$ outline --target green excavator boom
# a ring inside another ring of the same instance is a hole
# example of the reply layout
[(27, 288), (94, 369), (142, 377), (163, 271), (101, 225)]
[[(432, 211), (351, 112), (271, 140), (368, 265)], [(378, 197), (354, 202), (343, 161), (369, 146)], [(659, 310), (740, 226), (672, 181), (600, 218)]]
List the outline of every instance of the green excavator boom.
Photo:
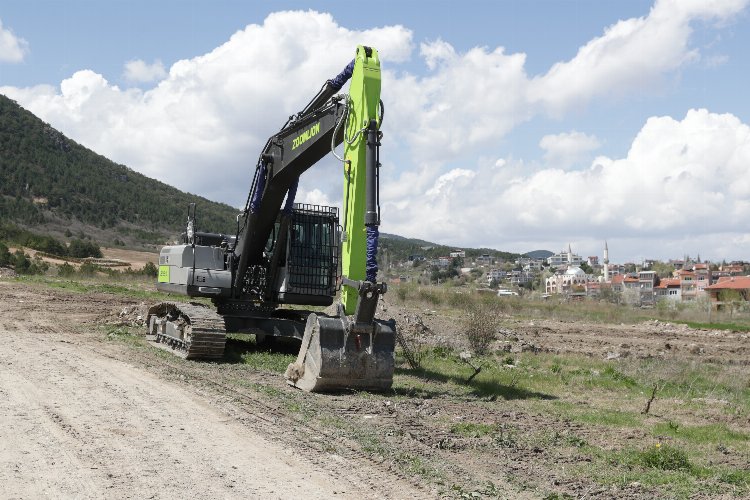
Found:
[[(377, 49), (358, 45), (349, 91), (349, 113), (346, 124), (344, 146), (344, 193), (343, 198), (345, 219), (343, 223), (346, 239), (342, 245), (342, 275), (352, 281), (364, 281), (366, 273), (366, 229), (365, 224), (367, 128), (372, 120), (378, 120), (381, 86), (380, 63)], [(358, 298), (358, 290), (350, 286), (343, 286), (341, 300), (347, 315), (354, 314)]]

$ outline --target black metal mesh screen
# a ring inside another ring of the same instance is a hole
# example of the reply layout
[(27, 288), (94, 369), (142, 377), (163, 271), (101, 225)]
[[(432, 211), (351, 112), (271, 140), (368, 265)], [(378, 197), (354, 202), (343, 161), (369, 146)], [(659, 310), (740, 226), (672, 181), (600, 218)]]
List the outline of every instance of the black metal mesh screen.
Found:
[(292, 222), (289, 232), (289, 254), (287, 258), (287, 268), (289, 284), (296, 293), (317, 295), (322, 294), (331, 294), (336, 286), (338, 267), (338, 241), (337, 237), (338, 217), (338, 209), (333, 207), (303, 204), (295, 204)]

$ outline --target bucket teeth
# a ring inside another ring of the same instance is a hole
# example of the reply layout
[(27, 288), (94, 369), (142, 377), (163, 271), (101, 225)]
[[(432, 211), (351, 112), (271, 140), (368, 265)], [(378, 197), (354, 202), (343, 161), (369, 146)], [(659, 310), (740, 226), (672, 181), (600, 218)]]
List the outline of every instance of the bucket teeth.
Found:
[(308, 318), (301, 347), (296, 361), (288, 366), (285, 376), (289, 384), (306, 391), (315, 392), (329, 392), (347, 389), (376, 390), (388, 390), (392, 385), (394, 366), (395, 332), (395, 322), (391, 320), (386, 322), (376, 320), (367, 331), (353, 331), (345, 319), (311, 314)]

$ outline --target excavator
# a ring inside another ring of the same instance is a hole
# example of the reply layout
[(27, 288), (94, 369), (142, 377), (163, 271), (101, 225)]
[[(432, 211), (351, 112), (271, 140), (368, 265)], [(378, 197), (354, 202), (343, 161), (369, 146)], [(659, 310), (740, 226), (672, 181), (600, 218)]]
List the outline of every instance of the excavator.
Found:
[[(386, 390), (392, 386), (396, 328), (395, 321), (375, 319), (379, 298), (388, 290), (385, 282), (377, 282), (377, 252), (380, 220), (379, 179), (381, 131), (384, 109), (380, 96), (380, 59), (375, 47), (357, 46), (355, 57), (338, 76), (326, 81), (315, 97), (266, 142), (258, 160), (244, 211), (237, 216), (235, 235), (197, 231), (196, 204), (188, 206), (187, 225), (182, 244), (165, 246), (160, 253), (156, 288), (161, 291), (193, 297), (209, 297), (214, 308), (195, 303), (163, 302), (150, 307), (147, 318), (147, 339), (153, 344), (185, 359), (218, 360), (223, 357), (227, 333), (252, 333), (258, 342), (280, 337), (300, 339), (302, 344), (296, 360), (284, 373), (289, 384), (305, 391), (326, 392), (349, 389)], [(294, 203), (300, 176), (331, 152), (343, 165), (344, 183), (342, 224), (336, 207)], [(318, 306), (331, 314), (296, 308), (295, 306)], [(349, 94), (338, 93), (350, 79)], [(335, 149), (343, 143), (343, 158)]]

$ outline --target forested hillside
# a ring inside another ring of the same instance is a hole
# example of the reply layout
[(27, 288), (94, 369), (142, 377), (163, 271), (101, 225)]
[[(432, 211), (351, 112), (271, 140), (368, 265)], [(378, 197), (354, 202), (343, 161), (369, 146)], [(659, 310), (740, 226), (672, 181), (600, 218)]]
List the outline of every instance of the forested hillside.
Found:
[(464, 250), (467, 259), (474, 259), (483, 254), (488, 254), (496, 258), (504, 260), (514, 260), (522, 255), (518, 254), (485, 248), (465, 248), (442, 245), (418, 239), (404, 237), (385, 233), (381, 233), (379, 244), (380, 250), (386, 250), (390, 258), (395, 261), (402, 261), (407, 260), (410, 255), (418, 255), (430, 259), (448, 255), (457, 250)]
[(237, 209), (183, 192), (165, 184), (146, 177), (125, 166), (117, 164), (69, 139), (7, 97), (0, 95), (0, 219), (13, 221), (32, 227), (43, 224), (52, 217), (68, 220), (77, 220), (85, 225), (102, 229), (113, 228), (123, 224), (141, 231), (155, 233), (179, 233), (184, 223), (189, 202), (197, 202), (199, 207), (200, 224), (204, 230), (232, 232)]

